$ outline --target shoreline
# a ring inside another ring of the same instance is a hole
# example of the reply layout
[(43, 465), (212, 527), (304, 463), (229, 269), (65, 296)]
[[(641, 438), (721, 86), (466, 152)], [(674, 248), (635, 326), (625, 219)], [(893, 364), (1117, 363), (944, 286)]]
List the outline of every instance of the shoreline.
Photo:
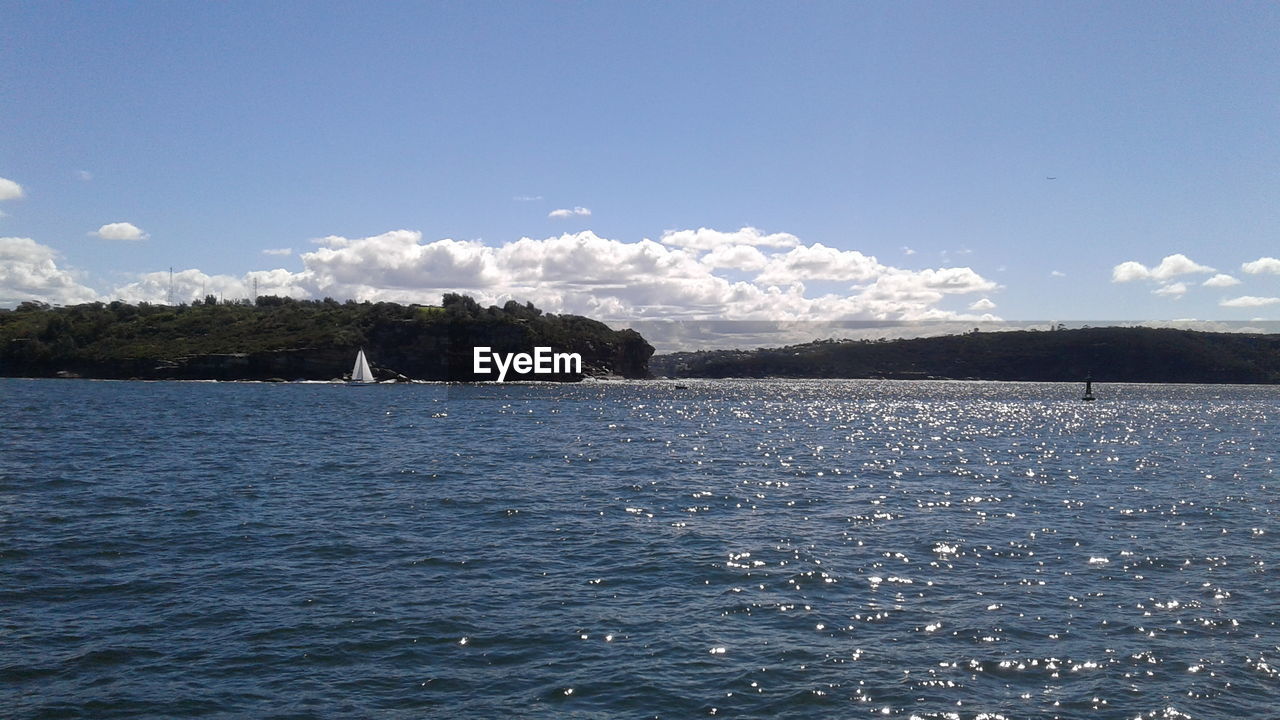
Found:
[[(709, 385), (717, 383), (757, 382), (775, 384), (803, 382), (836, 384), (849, 383), (904, 383), (908, 384), (931, 383), (1068, 385), (1073, 386), (1083, 385), (1084, 380), (1022, 380), (967, 378), (866, 378), (788, 377), (652, 378), (643, 379), (618, 377), (605, 380), (554, 381), (516, 380), (502, 382), (490, 381), (417, 380), (367, 383), (360, 387), (381, 386), (476, 386), (491, 387), (512, 386), (642, 386), (646, 385), (669, 386), (684, 386), (679, 389), (693, 389), (693, 385)], [(10, 376), (0, 375), (0, 380), (117, 382), (122, 383), (173, 383), (240, 384), (283, 386), (305, 385), (312, 386), (349, 386), (346, 380), (231, 380), (209, 379), (57, 377)], [(1252, 388), (1267, 387), (1280, 388), (1279, 382), (1258, 382), (1252, 383), (1201, 381), (1110, 381), (1093, 379), (1094, 387), (1151, 386), (1192, 386)]]

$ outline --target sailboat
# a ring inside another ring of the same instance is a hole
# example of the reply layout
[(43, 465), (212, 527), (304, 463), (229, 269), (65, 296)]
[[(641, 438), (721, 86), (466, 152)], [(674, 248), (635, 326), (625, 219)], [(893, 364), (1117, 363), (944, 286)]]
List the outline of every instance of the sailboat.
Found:
[(1092, 392), (1092, 379), (1090, 377), (1085, 380), (1086, 384), (1084, 396), (1081, 399), (1086, 402), (1090, 402), (1095, 400), (1095, 396)]
[(375, 379), (368, 363), (362, 347), (358, 353), (351, 374), (349, 385), (360, 385), (375, 382)]

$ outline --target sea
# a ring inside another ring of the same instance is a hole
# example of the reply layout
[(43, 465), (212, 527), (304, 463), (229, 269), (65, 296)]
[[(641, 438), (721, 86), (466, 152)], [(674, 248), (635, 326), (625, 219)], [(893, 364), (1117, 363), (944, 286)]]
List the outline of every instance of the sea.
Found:
[(1080, 384), (913, 381), (609, 381), (575, 384), (343, 385), (0, 379), (0, 716), (11, 718), (1259, 718), (1280, 717), (1280, 386), (1094, 384), (1096, 402), (1082, 403)]

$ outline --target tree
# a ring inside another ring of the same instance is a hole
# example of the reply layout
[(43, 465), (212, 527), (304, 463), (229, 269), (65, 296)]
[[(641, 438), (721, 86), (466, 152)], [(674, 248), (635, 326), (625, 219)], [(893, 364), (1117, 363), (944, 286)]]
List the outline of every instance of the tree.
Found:
[(446, 311), (451, 317), (468, 318), (474, 318), (480, 316), (483, 311), (479, 305), (475, 300), (468, 296), (455, 293), (447, 293), (443, 296), (442, 304)]

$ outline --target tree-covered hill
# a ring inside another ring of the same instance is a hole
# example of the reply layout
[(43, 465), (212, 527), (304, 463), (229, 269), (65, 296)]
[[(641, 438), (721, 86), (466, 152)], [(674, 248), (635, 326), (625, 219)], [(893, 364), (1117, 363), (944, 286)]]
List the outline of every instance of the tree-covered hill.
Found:
[[(584, 373), (647, 377), (647, 360), (654, 350), (635, 330), (616, 331), (599, 322), (578, 316), (546, 314), (531, 305), (514, 302), (483, 308), (468, 296), (448, 294), (440, 307), (331, 300), (310, 301), (264, 295), (253, 302), (218, 303), (213, 296), (189, 305), (170, 306), (111, 302), (55, 308), (31, 302), (0, 313), (0, 375), (33, 377), (72, 376), (103, 378), (248, 379), (334, 379), (349, 372), (357, 349), (363, 347), (380, 377), (444, 380), (472, 380), (472, 347), (489, 346), (496, 352), (529, 352), (534, 346), (549, 346), (560, 352), (581, 353)], [(551, 379), (572, 380), (577, 376), (561, 376)]]
[(1078, 381), (1090, 376), (1100, 381), (1127, 382), (1246, 383), (1280, 383), (1280, 335), (1202, 332), (1170, 329), (1102, 327), (1071, 330), (991, 332), (890, 341), (825, 341), (787, 347), (744, 351), (708, 351), (657, 356), (649, 363), (657, 376), (718, 378), (727, 377), (852, 378), (932, 378), (1035, 381)]

